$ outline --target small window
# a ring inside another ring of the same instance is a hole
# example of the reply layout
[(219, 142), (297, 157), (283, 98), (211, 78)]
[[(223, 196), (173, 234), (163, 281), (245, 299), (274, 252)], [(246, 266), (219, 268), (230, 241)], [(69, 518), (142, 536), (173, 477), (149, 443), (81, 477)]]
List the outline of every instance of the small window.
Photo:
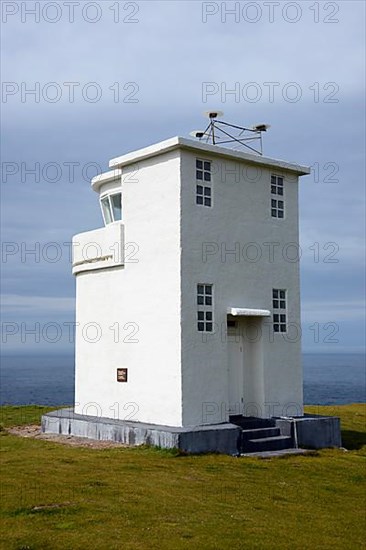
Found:
[(277, 195), (283, 198), (271, 198), (271, 217), (277, 218), (284, 219), (284, 181), (282, 176), (275, 175), (271, 175), (271, 195)]
[(281, 333), (287, 333), (287, 315), (286, 311), (287, 307), (286, 289), (273, 289), (272, 294), (273, 318), (273, 328), (274, 332)]
[(197, 328), (199, 332), (213, 332), (213, 285), (209, 284), (197, 284)]
[(196, 159), (196, 178), (197, 182), (196, 187), (196, 204), (208, 207), (212, 207), (212, 196), (211, 173), (211, 161), (205, 161), (200, 159)]
[(211, 207), (212, 205), (211, 188), (206, 186), (197, 185), (196, 188), (196, 204)]
[(107, 195), (101, 198), (101, 204), (103, 216), (104, 221), (106, 225), (116, 221), (120, 221), (122, 218), (122, 202), (121, 193), (112, 193), (114, 194)]
[(199, 285), (201, 284), (197, 285), (197, 305), (208, 306), (212, 306), (212, 285), (204, 284), (206, 285)]
[(271, 193), (283, 196), (284, 192), (284, 185), (283, 176), (271, 175)]
[(196, 159), (196, 179), (202, 181), (207, 182), (211, 182), (211, 161), (206, 161), (198, 159)]
[(277, 218), (283, 219), (284, 217), (284, 202), (283, 200), (271, 199), (271, 216)]

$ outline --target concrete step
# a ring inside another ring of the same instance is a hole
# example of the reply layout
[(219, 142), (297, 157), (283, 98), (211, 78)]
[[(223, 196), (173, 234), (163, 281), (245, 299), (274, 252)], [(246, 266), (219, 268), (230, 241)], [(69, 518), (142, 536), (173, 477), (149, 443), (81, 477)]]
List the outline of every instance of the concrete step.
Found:
[(275, 419), (271, 419), (252, 417), (246, 417), (239, 415), (230, 416), (229, 420), (230, 422), (239, 426), (243, 429), (248, 430), (253, 429), (251, 430), (264, 428), (275, 427), (276, 423)]
[(262, 428), (250, 429), (242, 430), (242, 440), (243, 442), (248, 440), (262, 438), (273, 437), (281, 435), (280, 429), (276, 427), (270, 427), (266, 428)]
[(250, 439), (242, 442), (242, 453), (252, 452), (275, 451), (285, 449), (292, 448), (293, 446), (292, 438), (289, 436), (285, 436), (277, 435), (279, 436)]
[(290, 448), (274, 451), (253, 452), (245, 453), (241, 453), (240, 456), (241, 457), (255, 458), (266, 459), (291, 455), (295, 455), (314, 454), (315, 451), (299, 448)]

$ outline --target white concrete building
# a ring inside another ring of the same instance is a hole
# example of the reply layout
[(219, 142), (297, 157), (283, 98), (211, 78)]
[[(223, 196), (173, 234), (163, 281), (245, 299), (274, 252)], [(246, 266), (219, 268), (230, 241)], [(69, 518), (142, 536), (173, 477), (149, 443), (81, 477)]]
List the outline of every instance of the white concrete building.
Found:
[(234, 415), (265, 418), (303, 414), (302, 370), (300, 355), (300, 320), (298, 200), (298, 178), (310, 172), (307, 167), (177, 137), (111, 160), (110, 171), (94, 179), (91, 187), (100, 195), (105, 227), (75, 236), (73, 266), (77, 288), (76, 317), (77, 323), (75, 413), (182, 428), (225, 423)]

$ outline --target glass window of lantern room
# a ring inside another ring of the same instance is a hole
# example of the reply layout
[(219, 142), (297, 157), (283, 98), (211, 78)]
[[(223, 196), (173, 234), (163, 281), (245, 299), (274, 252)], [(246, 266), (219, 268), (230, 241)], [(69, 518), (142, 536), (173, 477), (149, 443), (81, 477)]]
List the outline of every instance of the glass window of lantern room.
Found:
[(112, 220), (112, 215), (109, 198), (108, 196), (101, 199), (101, 204), (105, 225), (112, 223), (113, 219)]
[(114, 221), (118, 221), (122, 219), (122, 208), (121, 193), (118, 193), (111, 195), (111, 202)]
[(115, 193), (104, 196), (101, 200), (101, 204), (105, 226), (116, 221), (120, 221), (122, 218), (122, 200), (121, 193)]

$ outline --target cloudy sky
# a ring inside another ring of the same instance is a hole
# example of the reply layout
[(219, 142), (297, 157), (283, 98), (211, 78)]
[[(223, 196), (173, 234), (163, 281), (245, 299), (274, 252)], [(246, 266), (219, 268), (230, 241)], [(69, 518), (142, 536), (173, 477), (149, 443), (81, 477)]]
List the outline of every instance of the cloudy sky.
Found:
[[(129, 2), (2, 2), (2, 239), (2, 291), (5, 352), (73, 351), (69, 328), (74, 318), (75, 283), (71, 274), (69, 252), (72, 235), (102, 225), (97, 197), (90, 189), (89, 178), (108, 167), (108, 159), (175, 135), (186, 136), (205, 122), (201, 113), (209, 108), (223, 109), (226, 120), (245, 125), (265, 121), (272, 125), (265, 139), (265, 155), (313, 166), (312, 175), (302, 179), (300, 195), (300, 220), (302, 253), (301, 272), (303, 315), (303, 347), (305, 351), (357, 352), (364, 349), (363, 243), (365, 178), (364, 151), (364, 32), (365, 4), (361, 1), (321, 2), (201, 2), (197, 1)], [(58, 323), (63, 335), (52, 344), (52, 328), (42, 336), (46, 323)]]

